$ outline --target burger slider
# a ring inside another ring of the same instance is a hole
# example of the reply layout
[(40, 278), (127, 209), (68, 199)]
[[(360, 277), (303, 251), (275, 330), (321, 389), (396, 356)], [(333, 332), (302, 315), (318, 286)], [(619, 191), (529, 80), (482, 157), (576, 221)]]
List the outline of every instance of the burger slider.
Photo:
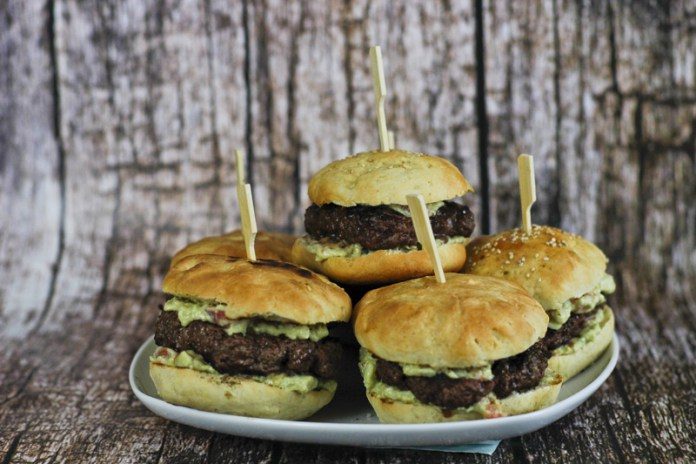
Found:
[(517, 228), (492, 236), (476, 238), (468, 247), (469, 255), (464, 271), (473, 274), (498, 277), (522, 286), (541, 304), (549, 316), (549, 329), (544, 339), (544, 344), (553, 355), (549, 365), (566, 379), (574, 376), (598, 358), (611, 342), (614, 331), (614, 316), (605, 296), (615, 291), (614, 279), (605, 272), (608, 260), (599, 248), (579, 236), (551, 227), (534, 225), (529, 235)]
[(337, 321), (348, 321), (351, 313), (350, 300), (344, 291), (324, 277), (292, 264), (262, 259), (255, 261), (209, 254), (185, 257), (173, 265), (164, 279), (163, 291), (171, 297), (164, 305), (156, 323), (155, 340), (158, 348), (150, 359), (150, 373), (159, 394), (166, 401), (203, 410), (257, 417), (284, 419), (301, 419), (311, 415), (332, 400), (336, 387), (335, 380), (340, 367), (342, 349), (338, 343), (328, 338), (327, 324)]
[(354, 330), (361, 347), (360, 366), (368, 398), (380, 420), (389, 423), (424, 423), (488, 418), (524, 413), (544, 408), (555, 401), (561, 386), (561, 377), (547, 367), (549, 354), (542, 341), (549, 319), (542, 307), (519, 286), (496, 278), (446, 273), (446, 283), (439, 283), (431, 276), (403, 282), (371, 291), (357, 305), (354, 312)]
[(432, 270), (427, 253), (419, 249), (405, 197), (407, 193), (417, 191), (424, 196), (443, 265), (446, 271), (457, 271), (464, 265), (466, 254), (466, 243), (474, 228), (474, 217), (469, 208), (451, 201), (473, 190), (468, 182), (455, 166), (443, 158), (393, 149), (385, 152), (377, 151), (365, 152), (331, 163), (319, 171), (309, 182), (309, 197), (313, 204), (306, 210), (305, 219), (306, 236), (297, 240), (292, 251), (293, 261), (323, 274), (340, 283), (354, 285), (370, 285), (400, 281), (430, 274)]
[[(172, 266), (185, 257), (198, 254), (212, 254), (237, 257), (246, 257), (245, 244), (242, 231), (236, 230), (223, 235), (206, 237), (198, 241), (189, 244), (175, 254), (171, 261)], [(258, 232), (255, 238), (255, 250), (258, 258), (289, 262), (291, 258), (291, 249), (295, 240), (294, 236), (282, 233), (270, 232)]]

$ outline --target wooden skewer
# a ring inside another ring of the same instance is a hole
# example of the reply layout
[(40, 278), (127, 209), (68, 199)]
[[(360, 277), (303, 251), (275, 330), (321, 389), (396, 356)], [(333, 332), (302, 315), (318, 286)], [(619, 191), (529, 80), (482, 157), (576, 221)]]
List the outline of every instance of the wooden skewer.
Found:
[(426, 205), (423, 196), (419, 194), (408, 194), (407, 201), (418, 240), (429, 255), (432, 263), (436, 279), (438, 283), (446, 283), (445, 275), (433, 233)]
[(253, 201), (250, 184), (245, 182), (245, 163), (244, 155), (240, 149), (235, 150), (237, 169), (237, 194), (242, 224), (242, 232), (244, 239), (247, 258), (252, 261), (256, 261), (255, 244), (255, 239), (258, 231), (255, 216)]
[(534, 171), (533, 157), (526, 154), (521, 154), (518, 158), (518, 169), (520, 196), (522, 220), (522, 227), (527, 234), (531, 233), (532, 229), (531, 208), (536, 200), (535, 180)]
[(374, 46), (370, 48), (371, 70), (375, 95), (375, 101), (377, 113), (377, 121), (381, 151), (385, 152), (389, 150), (389, 142), (384, 103), (386, 96), (386, 85), (383, 68), (381, 50), (379, 46)]
[(395, 136), (393, 131), (389, 130), (388, 133), (389, 148), (390, 150), (394, 150), (395, 148)]

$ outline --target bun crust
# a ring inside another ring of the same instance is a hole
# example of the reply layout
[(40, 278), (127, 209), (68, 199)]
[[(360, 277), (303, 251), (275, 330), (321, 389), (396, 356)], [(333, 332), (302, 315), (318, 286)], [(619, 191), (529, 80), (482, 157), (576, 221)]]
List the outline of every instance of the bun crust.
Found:
[(579, 349), (567, 354), (553, 356), (549, 361), (548, 367), (561, 375), (564, 380), (572, 378), (598, 359), (605, 350), (611, 343), (613, 338), (615, 326), (615, 320), (612, 310), (607, 306), (605, 310), (607, 315), (602, 323), (600, 331), (592, 341), (586, 344)]
[[(239, 229), (223, 235), (206, 237), (198, 241), (189, 244), (175, 254), (171, 261), (171, 267), (185, 257), (197, 254), (211, 254), (246, 258), (246, 253), (243, 235)], [(291, 250), (296, 237), (287, 234), (271, 232), (258, 232), (255, 242), (255, 250), (258, 259), (266, 259), (289, 262), (291, 258)]]
[[(296, 241), (292, 251), (292, 261), (322, 274), (337, 282), (352, 285), (369, 285), (393, 283), (433, 274), (433, 268), (426, 250), (417, 250), (406, 252), (387, 250), (379, 250), (356, 258), (334, 257), (321, 261), (317, 261), (314, 254), (306, 248), (305, 241), (300, 238)], [(445, 272), (457, 272), (462, 268), (466, 259), (466, 245), (459, 243), (443, 244), (438, 249)]]
[(310, 181), (308, 191), (310, 200), (317, 205), (332, 203), (346, 207), (358, 205), (406, 204), (406, 195), (410, 193), (421, 193), (427, 203), (453, 199), (473, 190), (469, 183), (455, 166), (444, 158), (400, 150), (392, 150), (387, 152), (375, 151), (363, 152), (331, 163), (316, 173)]
[(522, 393), (514, 393), (508, 397), (498, 401), (498, 406), (487, 411), (486, 415), (473, 411), (449, 411), (445, 414), (439, 407), (425, 404), (411, 404), (386, 400), (372, 395), (368, 392), (367, 397), (381, 422), (386, 423), (431, 423), (482, 419), (489, 417), (517, 415), (538, 410), (552, 405), (556, 400), (562, 383), (559, 375), (553, 382)]
[(276, 387), (242, 377), (224, 376), (206, 373), (190, 369), (167, 366), (150, 362), (150, 375), (161, 398), (170, 403), (206, 411), (254, 417), (292, 420), (303, 419), (310, 416), (330, 402), (334, 395), (334, 391), (324, 390), (316, 390), (304, 394)]
[(164, 278), (163, 291), (174, 296), (211, 300), (226, 304), (225, 316), (230, 319), (253, 317), (279, 317), (300, 324), (313, 324), (349, 320), (352, 306), (349, 296), (339, 287), (324, 277), (294, 264), (268, 260), (248, 261), (244, 259), (217, 255), (203, 254), (183, 258), (172, 267)]
[(441, 285), (431, 276), (395, 284), (368, 292), (354, 308), (354, 330), (359, 344), (378, 356), (390, 361), (440, 367), (461, 368), (477, 366), (521, 353), (545, 335), (549, 317), (539, 303), (532, 298), (519, 286), (496, 278), (451, 273), (446, 275), (447, 282)]
[(593, 244), (579, 236), (552, 227), (535, 225), (530, 235), (525, 234), (521, 229), (512, 229), (493, 236), (483, 236), (472, 241), (467, 247), (468, 257), (463, 272), (473, 274), (499, 277), (522, 286), (546, 309), (560, 308), (565, 301), (578, 297), (594, 289), (605, 273), (608, 260), (601, 250)]

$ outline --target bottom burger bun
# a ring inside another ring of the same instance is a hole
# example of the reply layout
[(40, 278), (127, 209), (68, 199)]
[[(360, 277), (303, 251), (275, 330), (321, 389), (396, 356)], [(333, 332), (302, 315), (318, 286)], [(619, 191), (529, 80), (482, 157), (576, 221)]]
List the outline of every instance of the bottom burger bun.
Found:
[(224, 376), (202, 372), (192, 369), (168, 366), (150, 362), (150, 374), (161, 398), (167, 402), (206, 411), (254, 417), (292, 420), (303, 419), (312, 415), (330, 402), (334, 395), (334, 390), (316, 390), (305, 393), (301, 393), (269, 385), (239, 376)]
[(582, 371), (596, 360), (605, 350), (610, 344), (613, 338), (615, 323), (614, 315), (611, 309), (607, 306), (603, 311), (604, 317), (600, 324), (600, 329), (593, 339), (580, 347), (563, 354), (555, 355), (549, 360), (548, 366), (562, 376), (564, 380), (571, 378)]
[[(431, 423), (470, 420), (516, 415), (534, 411), (550, 406), (554, 403), (558, 395), (563, 381), (559, 375), (554, 375), (548, 382), (541, 384), (536, 388), (522, 393), (514, 393), (506, 398), (491, 403), (484, 409), (474, 407), (458, 410), (444, 410), (436, 406), (420, 403), (412, 404), (381, 398), (368, 392), (367, 397), (381, 422), (386, 423)], [(484, 397), (483, 401), (488, 401)]]
[[(296, 264), (303, 266), (324, 275), (337, 282), (354, 285), (383, 284), (403, 281), (432, 274), (432, 265), (426, 250), (401, 251), (397, 250), (378, 250), (354, 258), (340, 257), (331, 257), (321, 261), (317, 260), (315, 254), (308, 249), (306, 241), (301, 238), (295, 242), (292, 251), (292, 261)], [(466, 243), (447, 243), (438, 247), (443, 268), (445, 272), (457, 272), (463, 267), (466, 260)]]

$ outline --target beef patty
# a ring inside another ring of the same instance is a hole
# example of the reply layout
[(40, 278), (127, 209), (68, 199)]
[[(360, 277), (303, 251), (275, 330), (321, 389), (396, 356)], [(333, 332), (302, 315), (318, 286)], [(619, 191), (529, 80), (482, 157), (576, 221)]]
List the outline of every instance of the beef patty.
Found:
[(494, 388), (494, 382), (487, 380), (463, 379), (452, 379), (442, 374), (430, 377), (405, 376), (401, 367), (396, 363), (377, 358), (376, 370), (377, 378), (383, 382), (403, 390), (410, 390), (420, 402), (433, 404), (445, 409), (452, 409), (471, 406), (489, 393)]
[(209, 322), (195, 321), (184, 327), (180, 323), (176, 312), (161, 311), (156, 324), (155, 337), (155, 344), (178, 351), (191, 350), (199, 354), (220, 373), (229, 374), (267, 375), (272, 373), (309, 374), (324, 379), (335, 379), (340, 365), (342, 350), (337, 342), (330, 340), (315, 342), (308, 340), (294, 340), (281, 336), (273, 336), (260, 334), (228, 335), (221, 326)]
[(433, 377), (405, 376), (400, 364), (377, 358), (376, 369), (376, 375), (379, 380), (400, 389), (411, 391), (418, 400), (424, 403), (433, 404), (444, 409), (452, 409), (471, 406), (493, 391), (498, 398), (504, 398), (516, 391), (524, 391), (536, 387), (543, 376), (547, 366), (549, 355), (541, 340), (525, 352), (507, 359), (496, 361), (492, 368), (494, 375), (493, 380), (463, 379), (452, 379), (441, 373)]
[[(344, 207), (332, 204), (322, 206), (312, 205), (305, 212), (305, 228), (309, 236), (317, 240), (325, 239), (350, 244), (358, 244), (369, 250), (389, 249), (408, 246), (414, 246), (418, 243), (411, 219), (386, 206), (366, 206)], [(475, 225), (474, 217), (469, 208), (448, 200), (430, 219), (435, 237), (443, 240), (453, 236), (469, 237), (473, 232)]]
[(598, 310), (606, 305), (601, 304), (589, 312), (580, 314), (576, 313), (571, 314), (569, 318), (558, 330), (548, 329), (543, 341), (547, 349), (551, 351), (570, 342), (573, 339), (579, 336), (590, 320), (596, 315)]
[(494, 392), (498, 398), (504, 398), (515, 392), (522, 392), (533, 388), (537, 386), (543, 377), (548, 364), (550, 354), (545, 345), (542, 339), (526, 351), (515, 356), (494, 362), (492, 368), (494, 376), (495, 384)]

